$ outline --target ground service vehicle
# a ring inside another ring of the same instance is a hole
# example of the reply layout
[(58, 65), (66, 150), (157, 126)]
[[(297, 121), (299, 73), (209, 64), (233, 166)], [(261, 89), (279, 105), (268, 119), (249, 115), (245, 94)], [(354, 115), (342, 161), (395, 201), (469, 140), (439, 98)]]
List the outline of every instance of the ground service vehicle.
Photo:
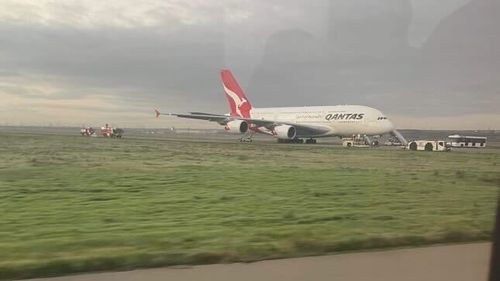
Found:
[(450, 149), (449, 145), (443, 140), (412, 140), (414, 141), (410, 141), (407, 147), (409, 150), (420, 151), (449, 151)]
[(80, 130), (80, 134), (83, 136), (87, 136), (87, 137), (91, 136), (95, 136), (95, 131), (94, 129), (90, 127), (85, 127), (87, 128), (83, 128)]
[(102, 136), (106, 137), (115, 138), (122, 138), (123, 133), (124, 133), (123, 129), (119, 128), (113, 128), (106, 124), (103, 128), (102, 126), (100, 131)]

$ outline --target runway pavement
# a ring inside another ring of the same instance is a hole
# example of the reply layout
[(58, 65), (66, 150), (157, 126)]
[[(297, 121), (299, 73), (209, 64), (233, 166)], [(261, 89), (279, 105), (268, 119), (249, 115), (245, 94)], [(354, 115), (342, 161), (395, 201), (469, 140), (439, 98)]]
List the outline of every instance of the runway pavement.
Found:
[(248, 281), (264, 281), (268, 280), (277, 281), (295, 281), (304, 280), (321, 281), (325, 280), (360, 281), (364, 280), (377, 281), (443, 281), (447, 280), (464, 281), (476, 281), (487, 280), (491, 243), (473, 243), (469, 244), (439, 246), (418, 248), (343, 254), (326, 256), (298, 258), (266, 261), (244, 264), (224, 264), (169, 268), (148, 269), (123, 272), (89, 274), (32, 280), (49, 281), (156, 281), (164, 280), (187, 281), (203, 281), (208, 280), (227, 281), (231, 280)]

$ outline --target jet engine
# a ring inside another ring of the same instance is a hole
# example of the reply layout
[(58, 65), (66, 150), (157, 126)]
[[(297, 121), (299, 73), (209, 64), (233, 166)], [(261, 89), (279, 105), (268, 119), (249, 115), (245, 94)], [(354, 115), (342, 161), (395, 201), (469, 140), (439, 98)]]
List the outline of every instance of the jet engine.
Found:
[(295, 139), (296, 135), (296, 128), (292, 126), (288, 125), (279, 125), (274, 128), (273, 132), (275, 136), (276, 137), (280, 139)]
[(242, 120), (235, 120), (228, 122), (225, 126), (225, 130), (230, 132), (232, 133), (243, 134), (247, 132), (249, 128), (249, 124), (246, 121)]

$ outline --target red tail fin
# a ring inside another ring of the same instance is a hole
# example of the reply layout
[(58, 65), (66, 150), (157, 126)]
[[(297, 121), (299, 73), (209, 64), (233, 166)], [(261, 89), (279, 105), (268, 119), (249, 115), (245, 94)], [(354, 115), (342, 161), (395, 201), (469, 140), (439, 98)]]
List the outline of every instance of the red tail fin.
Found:
[(238, 116), (246, 118), (250, 118), (250, 111), (252, 107), (249, 101), (233, 76), (230, 70), (222, 69), (221, 74), (222, 85), (224, 89), (225, 94), (228, 101), (231, 116)]

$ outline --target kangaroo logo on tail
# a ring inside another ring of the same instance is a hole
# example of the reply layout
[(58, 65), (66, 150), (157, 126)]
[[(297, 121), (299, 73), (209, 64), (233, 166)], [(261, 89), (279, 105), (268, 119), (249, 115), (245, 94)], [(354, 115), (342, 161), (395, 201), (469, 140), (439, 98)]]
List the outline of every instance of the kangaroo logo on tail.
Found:
[(230, 116), (237, 116), (245, 118), (251, 118), (250, 111), (253, 108), (245, 95), (243, 91), (229, 70), (222, 70), (221, 73), (222, 86), (223, 86), (230, 109)]

